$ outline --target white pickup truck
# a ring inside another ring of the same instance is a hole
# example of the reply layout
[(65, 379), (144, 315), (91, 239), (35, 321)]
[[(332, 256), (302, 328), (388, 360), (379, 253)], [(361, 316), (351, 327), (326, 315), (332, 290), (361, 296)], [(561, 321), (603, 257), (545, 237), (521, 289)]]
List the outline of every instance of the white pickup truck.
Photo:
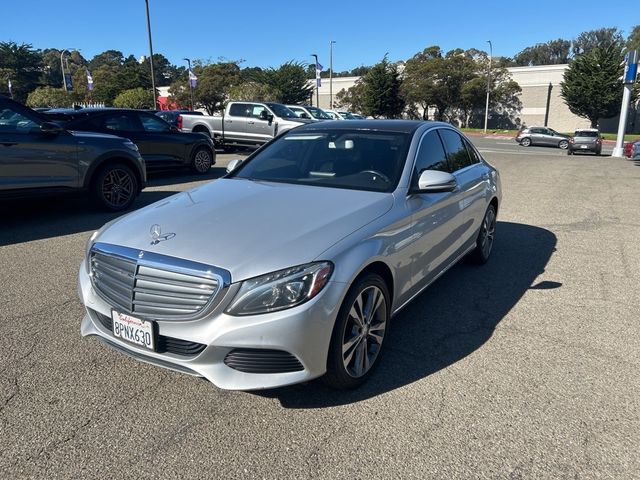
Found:
[(281, 133), (306, 123), (310, 124), (311, 120), (300, 118), (284, 105), (270, 102), (230, 102), (226, 107), (224, 116), (202, 116), (188, 115), (180, 116), (178, 120), (178, 128), (183, 132), (205, 133), (212, 138), (217, 146), (221, 148), (227, 148), (237, 146), (260, 146)]

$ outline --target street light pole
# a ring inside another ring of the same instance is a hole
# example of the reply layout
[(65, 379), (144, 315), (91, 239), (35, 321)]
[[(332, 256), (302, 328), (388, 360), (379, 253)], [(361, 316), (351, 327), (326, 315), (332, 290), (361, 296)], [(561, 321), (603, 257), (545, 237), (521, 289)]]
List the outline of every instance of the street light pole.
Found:
[(486, 41), (488, 42), (490, 48), (489, 61), (489, 67), (487, 77), (487, 82), (486, 103), (485, 110), (484, 129), (484, 133), (487, 133), (488, 114), (489, 110), (490, 85), (491, 77), (492, 55), (492, 44), (490, 40)]
[(157, 100), (156, 95), (155, 80), (153, 62), (153, 53), (152, 40), (150, 19), (149, 8), (149, 0), (145, 0), (146, 8), (146, 14), (148, 35), (150, 54), (150, 59), (151, 77), (153, 97), (154, 105), (154, 109), (157, 108)]
[(330, 99), (329, 106), (330, 104), (330, 109), (333, 109), (332, 85), (332, 56), (333, 46), (336, 42), (332, 40), (331, 42), (330, 40), (330, 71), (329, 69), (330, 77)]
[(190, 96), (191, 110), (192, 112), (194, 110), (193, 95), (193, 90), (191, 78), (190, 79), (191, 73), (191, 63), (190, 59), (185, 57), (186, 58), (182, 58), (188, 62), (188, 80), (190, 92)]
[(318, 58), (317, 54), (311, 54), (312, 58), (313, 56), (315, 60), (314, 68), (316, 81), (316, 101), (317, 103), (316, 105), (319, 109), (319, 95), (318, 76), (317, 68), (318, 66)]

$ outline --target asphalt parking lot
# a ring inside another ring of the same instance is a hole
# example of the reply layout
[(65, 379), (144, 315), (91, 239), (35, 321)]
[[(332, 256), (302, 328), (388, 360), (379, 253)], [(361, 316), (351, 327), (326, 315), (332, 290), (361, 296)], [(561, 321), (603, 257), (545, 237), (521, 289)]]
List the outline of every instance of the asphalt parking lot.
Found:
[[(492, 259), (483, 268), (460, 263), (395, 318), (383, 362), (369, 383), (355, 392), (335, 392), (316, 382), (267, 392), (227, 392), (199, 379), (139, 363), (78, 334), (83, 311), (76, 292), (76, 274), (90, 233), (115, 216), (96, 212), (81, 197), (0, 205), (0, 359), (0, 478), (637, 478), (640, 467), (640, 254), (640, 167), (631, 161), (603, 156), (568, 156), (558, 149), (517, 147), (511, 139), (471, 137), (486, 158), (501, 170), (504, 194)], [(139, 207), (203, 182), (203, 178), (167, 172), (154, 176), (134, 207)], [(239, 155), (221, 155), (206, 181), (220, 177), (227, 162)]]

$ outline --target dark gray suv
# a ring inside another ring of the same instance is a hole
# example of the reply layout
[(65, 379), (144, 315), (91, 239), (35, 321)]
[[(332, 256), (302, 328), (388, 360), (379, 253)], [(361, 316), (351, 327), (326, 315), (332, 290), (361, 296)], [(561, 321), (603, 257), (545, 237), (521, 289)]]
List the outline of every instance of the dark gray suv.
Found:
[(0, 198), (14, 198), (74, 191), (88, 191), (99, 206), (112, 211), (118, 211), (128, 209), (147, 182), (145, 165), (136, 145), (129, 140), (112, 135), (66, 130), (58, 125), (48, 121), (37, 112), (0, 95)]

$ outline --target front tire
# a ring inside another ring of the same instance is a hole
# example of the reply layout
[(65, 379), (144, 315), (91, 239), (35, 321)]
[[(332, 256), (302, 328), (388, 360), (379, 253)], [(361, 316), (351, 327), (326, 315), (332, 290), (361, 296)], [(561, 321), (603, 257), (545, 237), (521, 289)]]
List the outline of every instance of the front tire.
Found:
[(128, 209), (132, 204), (137, 196), (139, 190), (137, 177), (129, 167), (120, 163), (113, 163), (102, 167), (97, 173), (92, 182), (90, 192), (95, 202), (104, 209), (110, 211), (120, 211)]
[(351, 287), (344, 300), (335, 323), (327, 359), (327, 372), (323, 379), (324, 383), (335, 389), (350, 389), (358, 387), (365, 382), (379, 362), (385, 335), (388, 328), (390, 308), (390, 299), (387, 286), (383, 279), (377, 274), (370, 274), (361, 278)]
[(469, 258), (473, 263), (480, 264), (485, 264), (489, 260), (495, 236), (496, 222), (496, 210), (494, 205), (490, 204), (485, 214), (476, 242), (476, 248), (470, 253)]
[(558, 146), (559, 148), (564, 150), (568, 149), (569, 145), (569, 142), (566, 140), (561, 140), (558, 144)]
[(203, 175), (209, 172), (210, 169), (213, 164), (213, 154), (208, 148), (204, 147), (198, 147), (192, 155), (191, 164), (191, 168), (194, 173), (201, 174)]

